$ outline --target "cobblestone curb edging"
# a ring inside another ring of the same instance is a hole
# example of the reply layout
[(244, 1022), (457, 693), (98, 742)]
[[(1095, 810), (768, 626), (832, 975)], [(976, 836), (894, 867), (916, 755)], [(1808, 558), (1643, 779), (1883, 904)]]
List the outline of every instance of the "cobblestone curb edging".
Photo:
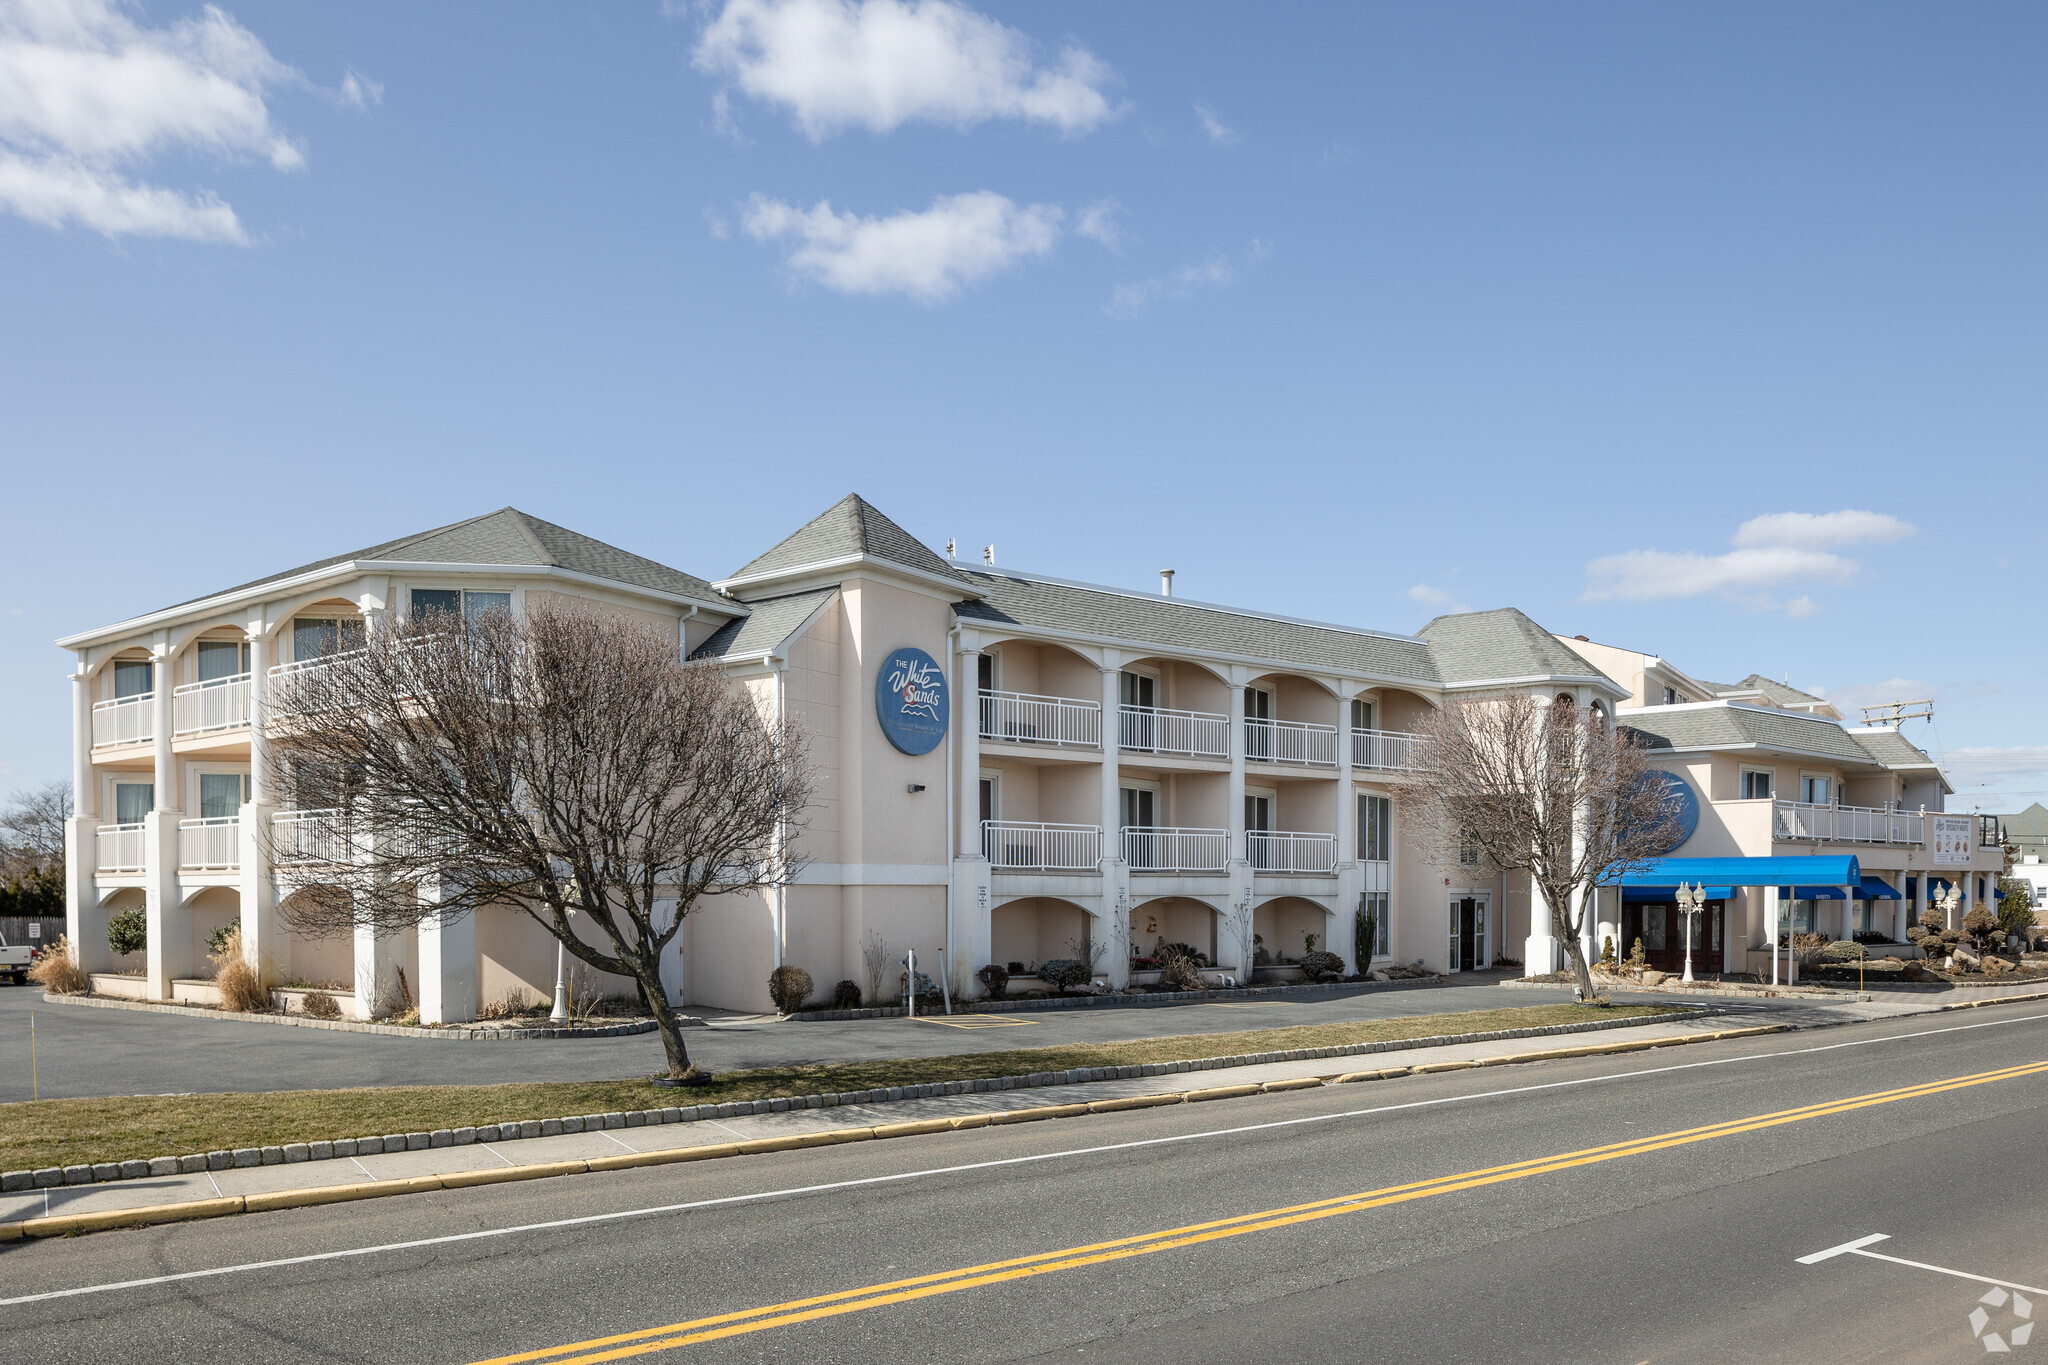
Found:
[[(1134, 1008), (1153, 1004), (1198, 1002), (1217, 999), (1242, 1000), (1291, 995), (1363, 993), (1367, 991), (1435, 986), (1443, 984), (1445, 977), (1433, 977), (1379, 982), (1333, 982), (1177, 992), (1151, 992), (1135, 995), (1116, 993), (1094, 996), (1077, 996), (993, 1001), (981, 1000), (962, 1003), (955, 1012), (973, 1013), (1098, 1008)], [(790, 1022), (821, 1022), (900, 1017), (905, 1013), (900, 1005), (868, 1008), (806, 1011), (783, 1017)]]
[(354, 1021), (313, 1019), (297, 1015), (239, 1013), (203, 1007), (74, 995), (43, 994), (44, 1002), (87, 1007), (163, 1013), (220, 1022), (278, 1025), (415, 1038), (461, 1041), (594, 1038), (642, 1034), (657, 1030), (653, 1019), (595, 1027), (549, 1027), (510, 1029), (479, 1029), (412, 1027)]
[(493, 1125), (238, 1149), (104, 1163), (79, 1164), (0, 1174), (0, 1193), (18, 1193), (34, 1189), (353, 1157), (377, 1153), (409, 1151), (681, 1122), (707, 1121), (747, 1115), (1064, 1085), (1505, 1040), (1582, 1033), (1704, 1017), (1712, 1011), (1697, 1009), (1513, 1030), (1497, 1030), (1127, 1066), (1087, 1068), (849, 1092), (509, 1122)]
[[(1652, 993), (1687, 995), (1716, 995), (1737, 998), (1777, 998), (1849, 1001), (1857, 998), (1855, 991), (1824, 985), (1775, 986), (1748, 984), (1701, 982), (1683, 984), (1673, 980), (1652, 985), (1634, 982), (1624, 983), (1606, 980), (1595, 985), (1631, 994)], [(1499, 983), (1505, 986), (1528, 989), (1569, 991), (1574, 983), (1516, 978)]]
[(829, 1131), (606, 1157), (291, 1190), (72, 1215), (56, 1215), (0, 1224), (0, 1242), (59, 1236), (491, 1184), (775, 1152), (1208, 1101), (1395, 1078), (1401, 1076), (1648, 1049), (1749, 1037), (1790, 1030), (1790, 1025), (1775, 1024), (1604, 1045), (1599, 1044), (1469, 1060), (1250, 1084)]

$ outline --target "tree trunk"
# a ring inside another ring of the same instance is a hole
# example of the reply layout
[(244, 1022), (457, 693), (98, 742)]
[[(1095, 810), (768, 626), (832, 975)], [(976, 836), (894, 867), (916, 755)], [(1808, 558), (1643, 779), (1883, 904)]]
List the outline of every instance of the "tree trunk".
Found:
[(657, 975), (651, 986), (644, 977), (638, 982), (644, 1003), (654, 1017), (665, 1049), (669, 1078), (681, 1079), (691, 1071), (691, 1063), (682, 1037), (678, 1014), (668, 1002)]
[[(1587, 960), (1577, 927), (1569, 924), (1563, 912), (1553, 909), (1553, 929), (1565, 942), (1570, 970), (1582, 998), (1590, 1002), (1594, 997), (1594, 989)], [(1581, 917), (1590, 912), (1589, 907), (1581, 909)]]

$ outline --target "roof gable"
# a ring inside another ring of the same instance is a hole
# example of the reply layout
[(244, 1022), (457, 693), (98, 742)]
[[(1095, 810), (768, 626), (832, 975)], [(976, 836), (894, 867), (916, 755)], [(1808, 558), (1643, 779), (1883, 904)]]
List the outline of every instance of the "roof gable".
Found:
[(1516, 608), (1504, 608), (1488, 611), (1439, 616), (1422, 627), (1418, 634), (1428, 641), (1437, 670), (1446, 684), (1543, 677), (1580, 679), (1599, 678), (1609, 682), (1619, 696), (1628, 696), (1628, 690), (1608, 679), (1594, 665)]
[(950, 581), (964, 588), (973, 587), (952, 566), (861, 497), (851, 493), (728, 577), (726, 585), (753, 584), (800, 573), (811, 568), (865, 561), (894, 566), (921, 575)]

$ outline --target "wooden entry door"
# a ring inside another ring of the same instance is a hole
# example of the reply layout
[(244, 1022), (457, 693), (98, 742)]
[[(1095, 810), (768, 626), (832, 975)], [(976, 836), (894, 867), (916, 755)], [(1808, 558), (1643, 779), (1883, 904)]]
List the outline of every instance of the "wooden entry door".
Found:
[[(1630, 904), (1624, 907), (1624, 932), (1618, 951), (1624, 959), (1631, 954), (1638, 939), (1643, 941), (1647, 966), (1660, 971), (1682, 973), (1685, 963), (1685, 920), (1674, 903)], [(1692, 920), (1692, 960), (1695, 974), (1722, 972), (1723, 902), (1711, 901)]]

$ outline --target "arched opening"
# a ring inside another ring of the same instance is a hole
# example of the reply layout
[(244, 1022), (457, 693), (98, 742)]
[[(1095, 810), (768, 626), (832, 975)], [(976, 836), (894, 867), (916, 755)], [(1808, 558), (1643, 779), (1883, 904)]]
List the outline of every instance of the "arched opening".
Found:
[[(1098, 944), (1090, 915), (1078, 904), (1054, 897), (1026, 897), (996, 905), (991, 911), (990, 961), (1008, 970), (1013, 977), (1034, 975), (1041, 963), (1062, 958), (1091, 963), (1091, 969), (1100, 971), (1102, 957), (1114, 945)], [(1032, 989), (1029, 982), (1011, 989)]]
[(1314, 951), (1332, 951), (1327, 939), (1330, 916), (1321, 904), (1299, 897), (1278, 897), (1256, 905), (1254, 912), (1254, 975), (1266, 968), (1268, 975), (1293, 975), (1283, 969), (1297, 965), (1309, 948), (1309, 938), (1313, 935)]
[(1158, 951), (1166, 944), (1184, 944), (1192, 948), (1209, 964), (1214, 964), (1217, 957), (1218, 912), (1206, 902), (1187, 897), (1161, 897), (1141, 902), (1132, 908), (1130, 918), (1130, 941), (1134, 951), (1132, 963), (1134, 970), (1152, 970)]

